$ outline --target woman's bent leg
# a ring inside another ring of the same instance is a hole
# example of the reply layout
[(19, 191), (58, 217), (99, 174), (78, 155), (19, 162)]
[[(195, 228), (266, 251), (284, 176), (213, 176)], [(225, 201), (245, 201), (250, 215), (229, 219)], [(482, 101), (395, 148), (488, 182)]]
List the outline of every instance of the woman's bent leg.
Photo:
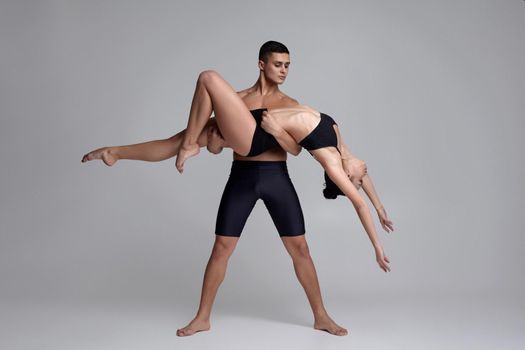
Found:
[(199, 153), (199, 148), (196, 143), (197, 139), (213, 110), (220, 130), (227, 143), (238, 153), (242, 155), (248, 154), (251, 146), (252, 139), (256, 124), (248, 109), (242, 100), (228, 83), (217, 73), (213, 71), (204, 71), (199, 76), (193, 99), (185, 135), (180, 149), (177, 156), (176, 167), (182, 173), (185, 160)]

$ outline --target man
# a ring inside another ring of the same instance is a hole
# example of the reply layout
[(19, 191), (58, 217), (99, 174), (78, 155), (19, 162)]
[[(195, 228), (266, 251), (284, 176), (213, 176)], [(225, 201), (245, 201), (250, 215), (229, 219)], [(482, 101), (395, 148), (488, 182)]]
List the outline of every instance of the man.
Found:
[[(246, 221), (257, 199), (263, 200), (281, 237), (283, 244), (291, 257), (296, 274), (305, 291), (314, 315), (314, 328), (336, 335), (347, 335), (347, 330), (337, 325), (329, 316), (323, 305), (318, 280), (305, 237), (304, 219), (300, 203), (286, 168), (287, 152), (297, 155), (301, 148), (290, 135), (283, 131), (270, 115), (264, 116), (259, 115), (262, 119), (261, 125), (266, 131), (275, 136), (282, 148), (276, 148), (254, 157), (245, 157), (235, 153), (232, 174), (240, 171), (243, 176), (230, 176), (223, 193), (216, 223), (216, 239), (205, 272), (199, 308), (195, 317), (187, 326), (176, 331), (178, 336), (188, 336), (210, 328), (210, 314), (217, 291), (224, 278), (228, 261), (235, 248)], [(292, 107), (298, 105), (297, 101), (279, 90), (279, 85), (283, 83), (287, 76), (290, 62), (288, 49), (282, 44), (274, 41), (268, 41), (261, 46), (259, 54), (259, 78), (253, 86), (238, 93), (249, 109)], [(184, 131), (166, 139), (131, 145), (99, 148), (84, 155), (81, 162), (102, 159), (107, 166), (112, 166), (120, 159), (130, 159), (148, 161), (160, 161), (176, 156), (182, 141)], [(216, 128), (210, 127), (206, 138), (209, 152), (220, 153), (225, 142)], [(246, 176), (250, 171), (257, 176)]]
[[(239, 184), (235, 176), (230, 176), (221, 200), (216, 227), (216, 239), (205, 272), (199, 308), (195, 317), (187, 326), (176, 331), (178, 336), (188, 336), (200, 331), (209, 330), (211, 309), (218, 289), (224, 278), (229, 259), (235, 248), (247, 218), (258, 198), (263, 199), (278, 229), (283, 243), (291, 257), (296, 274), (305, 291), (314, 315), (314, 328), (336, 335), (347, 335), (347, 330), (337, 325), (329, 316), (324, 307), (315, 269), (304, 234), (304, 221), (300, 204), (292, 184), (288, 177), (285, 162), (288, 154), (282, 148), (276, 148), (254, 157), (245, 157), (234, 153), (235, 165), (256, 169), (280, 162), (282, 180), (279, 185), (285, 187), (278, 198), (274, 196), (274, 203), (265, 199), (265, 194), (256, 191), (264, 181), (265, 171), (257, 172), (261, 175), (249, 184)], [(283, 44), (273, 41), (268, 41), (261, 46), (259, 54), (259, 78), (253, 86), (238, 93), (249, 109), (292, 107), (298, 105), (297, 101), (280, 91), (279, 87), (286, 79), (290, 63), (289, 51)], [(208, 149), (215, 154), (221, 151), (222, 138), (216, 129), (210, 129)], [(298, 154), (301, 149), (291, 137), (285, 138), (280, 143), (283, 148), (294, 154)], [(284, 132), (269, 118), (264, 118), (261, 124), (266, 131), (274, 135)], [(242, 193), (251, 192), (251, 199), (244, 202), (238, 200), (235, 195), (241, 191)], [(293, 232), (281, 232), (287, 230), (280, 227), (293, 227)], [(278, 208), (282, 213), (275, 213)]]

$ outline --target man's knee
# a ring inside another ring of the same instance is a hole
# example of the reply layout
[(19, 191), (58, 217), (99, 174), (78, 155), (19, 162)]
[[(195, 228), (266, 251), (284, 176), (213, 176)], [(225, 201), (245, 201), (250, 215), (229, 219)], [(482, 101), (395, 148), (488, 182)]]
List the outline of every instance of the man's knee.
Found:
[(218, 236), (214, 244), (212, 251), (211, 258), (215, 260), (225, 260), (229, 259), (235, 248), (236, 244), (238, 238), (234, 237), (228, 237)]
[(294, 259), (311, 259), (308, 245), (305, 239), (303, 238), (300, 238), (296, 239), (292, 239), (287, 241), (288, 250), (293, 260)]

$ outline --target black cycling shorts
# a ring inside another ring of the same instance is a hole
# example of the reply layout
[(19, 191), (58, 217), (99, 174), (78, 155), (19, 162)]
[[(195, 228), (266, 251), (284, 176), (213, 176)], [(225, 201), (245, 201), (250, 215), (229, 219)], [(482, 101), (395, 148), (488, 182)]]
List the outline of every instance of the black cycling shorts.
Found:
[(285, 161), (241, 161), (233, 160), (230, 176), (225, 187), (221, 200), (217, 217), (215, 233), (219, 235), (240, 237), (246, 221), (258, 199), (262, 199), (275, 225), (280, 236), (297, 236), (305, 234), (304, 218), (298, 197), (288, 173)]

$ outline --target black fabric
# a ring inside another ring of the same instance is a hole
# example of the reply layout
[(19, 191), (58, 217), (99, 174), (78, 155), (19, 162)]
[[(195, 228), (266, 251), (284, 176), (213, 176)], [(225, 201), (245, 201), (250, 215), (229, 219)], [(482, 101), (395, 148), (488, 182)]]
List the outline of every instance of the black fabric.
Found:
[(251, 148), (247, 156), (249, 157), (253, 157), (265, 152), (268, 150), (275, 148), (280, 147), (280, 146), (276, 139), (270, 134), (265, 131), (261, 126), (262, 117), (262, 113), (268, 109), (256, 109), (250, 111), (256, 122), (256, 126), (252, 140)]
[[(299, 144), (309, 151), (332, 146), (337, 148), (337, 136), (333, 127), (335, 121), (329, 116), (323, 113), (320, 113), (320, 122)], [(247, 156), (253, 157), (265, 152), (270, 149), (276, 148), (281, 146), (273, 136), (262, 129), (261, 125), (262, 117), (262, 113), (268, 109), (258, 109), (250, 111), (256, 122), (256, 126), (252, 140), (251, 148)]]
[(216, 235), (239, 237), (250, 214), (258, 199), (262, 199), (267, 209), (270, 214), (280, 236), (298, 236), (305, 233), (304, 218), (297, 194), (289, 177), (285, 161), (241, 161), (235, 160), (232, 165), (230, 176), (223, 192), (218, 212), (215, 231)]
[(338, 195), (345, 196), (345, 195), (342, 191), (330, 178), (327, 174), (328, 173), (324, 172), (325, 186), (323, 190), (323, 194), (326, 199), (336, 199)]
[(300, 145), (309, 151), (332, 146), (337, 148), (337, 135), (333, 127), (334, 124), (336, 124), (334, 120), (329, 116), (320, 112), (320, 121), (318, 125), (305, 138), (299, 142)]

